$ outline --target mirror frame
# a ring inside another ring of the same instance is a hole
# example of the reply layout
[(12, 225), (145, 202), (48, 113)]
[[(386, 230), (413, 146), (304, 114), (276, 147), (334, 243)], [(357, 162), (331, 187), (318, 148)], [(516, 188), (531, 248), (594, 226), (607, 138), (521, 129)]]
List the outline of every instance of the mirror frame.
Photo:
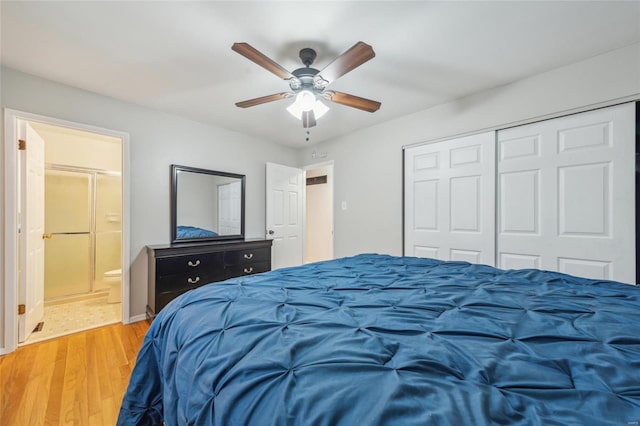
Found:
[[(244, 240), (245, 228), (245, 186), (246, 176), (241, 174), (230, 173), (199, 168), (172, 164), (171, 167), (171, 244), (185, 243), (202, 242), (237, 240)], [(224, 177), (237, 178), (241, 180), (241, 225), (240, 234), (226, 235), (220, 235), (213, 237), (205, 237), (177, 238), (177, 209), (178, 187), (178, 174), (181, 172), (187, 172), (204, 174)]]

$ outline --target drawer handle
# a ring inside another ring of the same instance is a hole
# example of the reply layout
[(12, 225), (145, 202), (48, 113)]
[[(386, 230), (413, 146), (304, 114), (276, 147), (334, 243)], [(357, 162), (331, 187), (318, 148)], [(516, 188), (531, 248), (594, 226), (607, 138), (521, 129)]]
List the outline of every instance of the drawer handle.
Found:
[(199, 265), (200, 264), (200, 260), (198, 259), (194, 264), (190, 259), (188, 262), (188, 266), (193, 267), (195, 267)]
[(245, 253), (244, 256), (245, 259), (252, 259), (253, 257), (253, 253)]
[(189, 283), (192, 284), (198, 283), (200, 281), (200, 277), (198, 275), (195, 279), (195, 280), (189, 277), (188, 280)]
[(253, 267), (248, 267), (250, 268), (244, 268), (244, 273), (249, 274), (253, 272)]

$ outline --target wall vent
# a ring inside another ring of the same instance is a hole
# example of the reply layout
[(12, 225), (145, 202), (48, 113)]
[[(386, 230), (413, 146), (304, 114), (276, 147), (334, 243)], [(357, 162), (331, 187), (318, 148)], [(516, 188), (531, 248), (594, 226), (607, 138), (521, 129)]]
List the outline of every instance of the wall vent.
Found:
[(326, 184), (327, 182), (327, 175), (322, 175), (324, 176), (311, 177), (307, 178), (306, 181), (306, 185), (309, 186), (309, 185)]

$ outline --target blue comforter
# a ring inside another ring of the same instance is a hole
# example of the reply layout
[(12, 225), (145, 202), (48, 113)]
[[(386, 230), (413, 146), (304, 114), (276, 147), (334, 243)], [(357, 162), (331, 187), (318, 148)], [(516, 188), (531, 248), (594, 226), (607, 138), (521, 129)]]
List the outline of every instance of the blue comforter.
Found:
[(166, 306), (152, 323), (139, 354), (119, 415), (119, 425), (192, 425), (619, 425), (638, 424), (640, 413), (640, 288), (619, 283), (582, 279), (558, 273), (529, 270), (508, 271), (465, 263), (380, 255), (359, 256), (289, 268), (208, 285), (186, 293)]
[(180, 239), (193, 238), (212, 237), (219, 236), (216, 232), (202, 228), (192, 226), (188, 226), (180, 225), (182, 226), (177, 226), (176, 237)]

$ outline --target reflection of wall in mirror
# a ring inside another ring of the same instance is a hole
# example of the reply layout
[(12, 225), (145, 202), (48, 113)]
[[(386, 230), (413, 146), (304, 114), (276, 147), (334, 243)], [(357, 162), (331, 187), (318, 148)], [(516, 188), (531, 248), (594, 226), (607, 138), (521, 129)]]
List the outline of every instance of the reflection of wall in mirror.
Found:
[(188, 172), (178, 172), (177, 189), (177, 204), (176, 208), (177, 220), (177, 226), (192, 226), (208, 230), (217, 232), (217, 213), (218, 209), (217, 202), (216, 186), (212, 184), (212, 176), (207, 174)]
[(229, 183), (218, 185), (218, 227), (220, 235), (236, 235), (241, 233), (241, 181), (237, 181)]

